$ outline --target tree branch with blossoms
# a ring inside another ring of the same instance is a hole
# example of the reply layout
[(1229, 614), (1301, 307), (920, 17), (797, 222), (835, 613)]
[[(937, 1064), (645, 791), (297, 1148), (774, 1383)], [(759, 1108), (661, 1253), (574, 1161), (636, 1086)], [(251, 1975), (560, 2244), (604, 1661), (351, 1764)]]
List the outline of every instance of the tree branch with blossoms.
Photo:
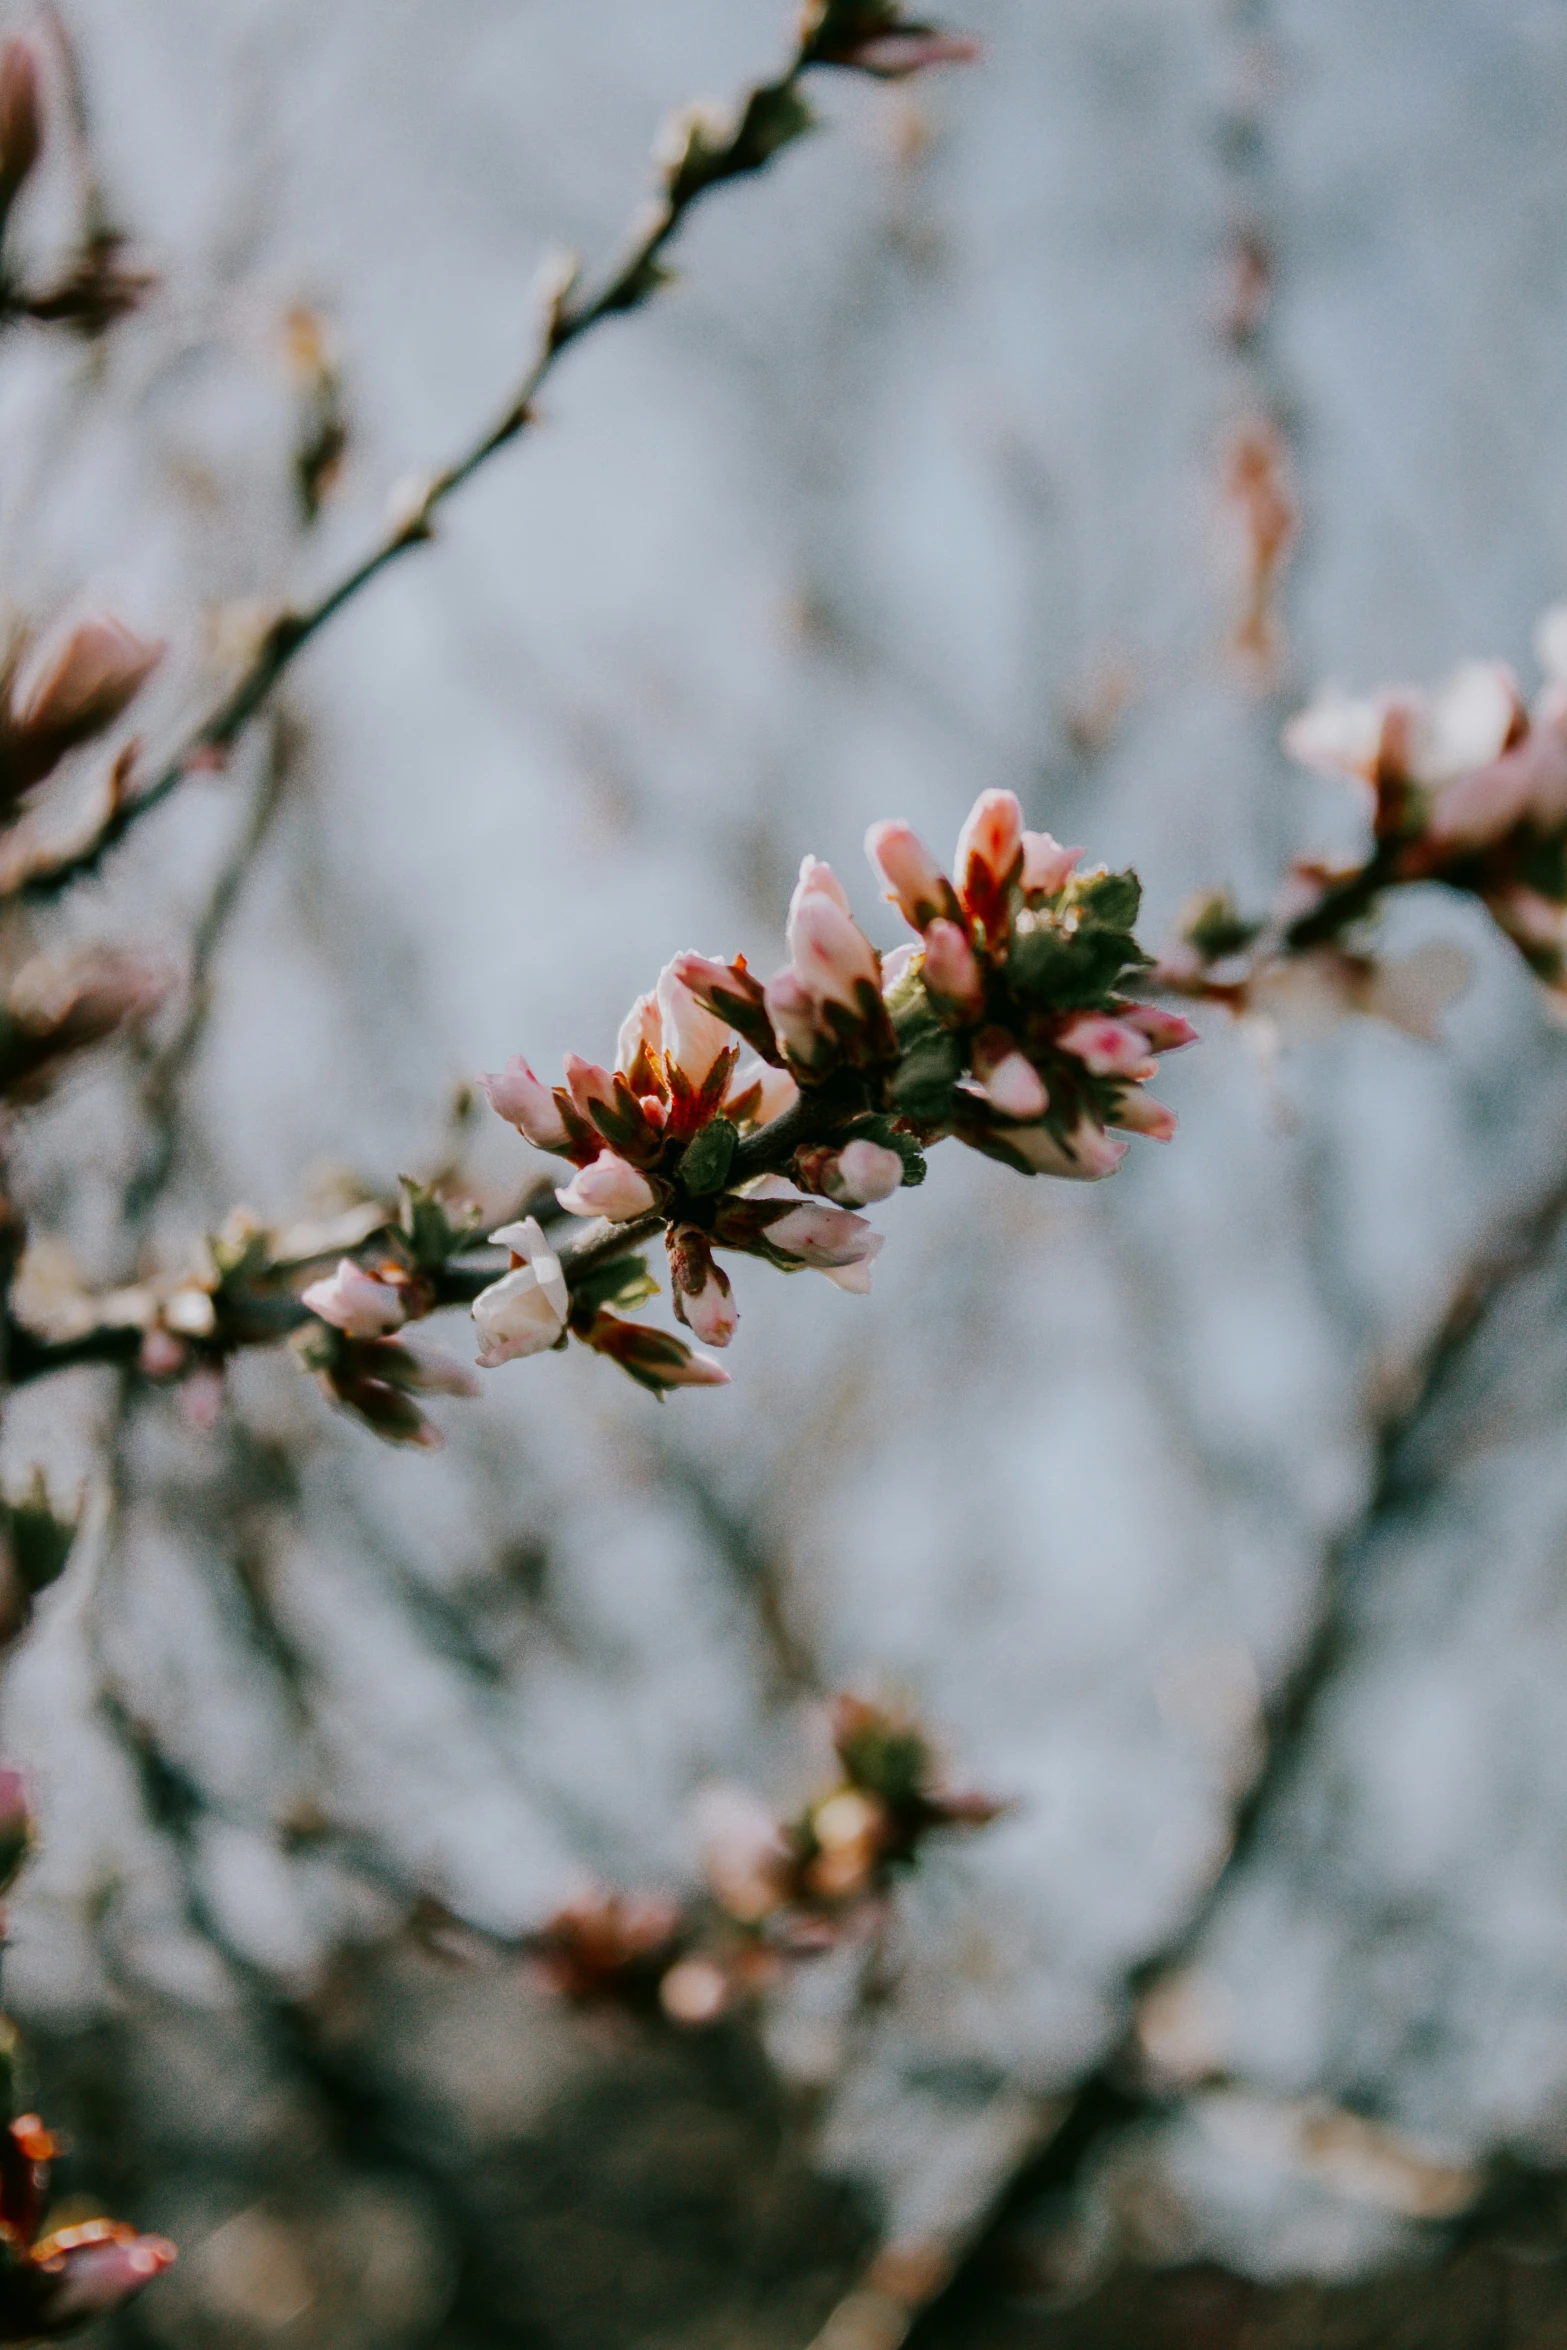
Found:
[[(547, 1087), (520, 1056), (485, 1081), (492, 1106), (537, 1147), (566, 1157), (577, 1170), (556, 1196), (571, 1216), (596, 1220), (558, 1251), (533, 1219), (492, 1236), (512, 1249), (513, 1269), (473, 1301), (485, 1368), (577, 1338), (655, 1389), (725, 1379), (716, 1359), (616, 1312), (653, 1283), (645, 1259), (624, 1252), (663, 1230), (675, 1317), (706, 1347), (726, 1348), (738, 1322), (732, 1284), (718, 1253), (756, 1256), (787, 1272), (812, 1267), (846, 1289), (864, 1291), (883, 1238), (856, 1211), (924, 1178), (926, 1151), (951, 1136), (1021, 1172), (1093, 1180), (1114, 1172), (1127, 1146), (1121, 1130), (1169, 1138), (1175, 1120), (1143, 1091), (1160, 1054), (1192, 1040), (1190, 1025), (1126, 992), (1149, 963), (1132, 934), (1140, 896), (1136, 876), (1080, 867), (1081, 853), (1025, 828), (1015, 795), (991, 791), (979, 799), (958, 841), (954, 883), (905, 823), (876, 824), (866, 839), (873, 867), (919, 941), (882, 958), (854, 921), (846, 893), (829, 867), (807, 856), (788, 914), (789, 963), (763, 986), (739, 958), (678, 954), (626, 1017), (613, 1070), (569, 1054), (563, 1087)], [(375, 1306), (351, 1266), (305, 1297), (324, 1317), (367, 1325)]]
[[(470, 1305), (485, 1370), (578, 1340), (655, 1393), (728, 1380), (714, 1352), (730, 1343), (739, 1318), (725, 1256), (757, 1257), (781, 1271), (817, 1270), (846, 1290), (864, 1292), (884, 1239), (858, 1211), (922, 1180), (929, 1149), (954, 1138), (1019, 1172), (1095, 1181), (1115, 1172), (1134, 1133), (1168, 1140), (1175, 1119), (1144, 1090), (1162, 1055), (1193, 1040), (1190, 1023), (1129, 993), (1151, 967), (1133, 932), (1141, 892), (1135, 875), (1081, 866), (1081, 854), (1025, 827), (1014, 794), (984, 793), (959, 836), (953, 881), (905, 823), (874, 825), (866, 841), (874, 869), (917, 939), (883, 958), (860, 929), (832, 869), (807, 856), (788, 914), (788, 963), (763, 985), (743, 959), (677, 954), (624, 1021), (613, 1068), (569, 1054), (562, 1086), (548, 1087), (519, 1055), (484, 1082), (493, 1108), (531, 1144), (570, 1163), (550, 1231), (530, 1214), (488, 1236), (510, 1259), (498, 1278), (473, 1210), (410, 1182), (395, 1220), (369, 1207), (333, 1267), (329, 1233), (275, 1234), (237, 1218), (190, 1273), (97, 1299), (68, 1300), (41, 1333), (12, 1302), (11, 1377), (22, 1381), (89, 1360), (137, 1361), (150, 1376), (173, 1379), (291, 1335), (328, 1394), (393, 1441), (438, 1442), (416, 1398), (474, 1389), (462, 1364), (408, 1347), (406, 1330), (447, 1305)], [(659, 1286), (641, 1247), (663, 1234), (675, 1320), (699, 1343), (629, 1316)]]
[(1299, 764), (1357, 786), (1365, 798), (1370, 834), (1362, 856), (1342, 861), (1302, 860), (1293, 866), (1269, 915), (1245, 917), (1226, 892), (1206, 892), (1189, 902), (1149, 986), (1266, 1021), (1284, 1036), (1317, 1032), (1350, 1013), (1371, 1013), (1428, 1040), (1438, 1035), (1440, 1013), (1468, 982), (1468, 958), (1460, 948), (1433, 941), (1395, 962), (1378, 953), (1375, 926), (1391, 894), (1430, 882), (1478, 900), (1539, 981), (1554, 1016), (1567, 1019), (1567, 605), (1544, 613), (1535, 634), (1544, 682), (1528, 704), (1511, 667), (1499, 661), (1466, 662), (1438, 689), (1395, 687), (1364, 697), (1324, 694), (1284, 727), (1284, 749)]

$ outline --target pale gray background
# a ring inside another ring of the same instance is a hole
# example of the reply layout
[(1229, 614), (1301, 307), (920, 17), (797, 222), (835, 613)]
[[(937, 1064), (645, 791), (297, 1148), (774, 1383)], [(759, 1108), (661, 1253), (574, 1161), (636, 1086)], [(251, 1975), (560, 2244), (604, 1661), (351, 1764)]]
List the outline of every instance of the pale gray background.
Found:
[[(379, 1181), (438, 1160), (452, 1084), (510, 1051), (606, 1054), (627, 1000), (682, 945), (772, 960), (797, 858), (828, 856), (889, 944), (858, 843), (871, 817), (904, 813), (945, 849), (978, 789), (1016, 788), (1032, 820), (1142, 871), (1154, 937), (1192, 886), (1229, 880), (1255, 900), (1289, 850), (1352, 838), (1347, 801), (1280, 761), (1277, 723), (1311, 683), (1437, 674), (1464, 654), (1528, 655), (1534, 615), (1567, 588), (1567, 12), (1542, 0), (972, 0), (987, 63), (895, 95), (842, 81), (820, 91), (827, 131), (695, 218), (672, 295), (574, 353), (548, 388), (544, 425), (308, 655), (289, 690), (305, 750), (227, 941), (162, 1240), (171, 1252), (235, 1200), (286, 1217), (335, 1164)], [(1257, 1761), (1257, 1714), (1310, 1638), (1328, 1552), (1365, 1497), (1370, 1403), (1413, 1357), (1496, 1220), (1549, 1182), (1567, 1129), (1567, 1048), (1473, 910), (1435, 901), (1402, 912), (1399, 935), (1461, 938), (1478, 971), (1440, 1049), (1360, 1026), (1265, 1068), (1220, 1020), (1162, 1082), (1182, 1133), (1081, 1192), (941, 1152), (925, 1190), (890, 1203), (872, 1299), (741, 1267), (733, 1388), (656, 1407), (587, 1356), (513, 1366), (444, 1417), (444, 1458), (395, 1457), (327, 1414), (287, 1362), (244, 1365), (235, 1391), (256, 1438), (296, 1448), (298, 1495), (254, 1442), (138, 1422), (114, 1566), (78, 1560), (10, 1684), (7, 1738), (39, 1771), (48, 1839), (16, 1905), (10, 1996), (43, 2029), (145, 2032), (143, 2100), (151, 2213), (195, 2248), (145, 2322), (179, 2340), (236, 2317), (199, 2245), (288, 2163), (290, 2109), (247, 2019), (269, 1984), (325, 1998), (333, 1947), (389, 1931), (386, 1871), (500, 1930), (532, 1925), (589, 1869), (621, 1883), (689, 1881), (691, 1790), (714, 1773), (797, 1793), (820, 1739), (752, 1604), (760, 1558), (819, 1685), (888, 1676), (940, 1723), (963, 1775), (1020, 1799), (1011, 1820), (937, 1863), (909, 1904), (900, 1995), (846, 2050), (823, 1995), (778, 2022), (779, 2061), (827, 2090), (823, 2146), (901, 2221), (945, 2125), (998, 2086), (1069, 2087), (1123, 2034), (1127, 1971), (1178, 1934), (1223, 1862), (1231, 1803)], [(8, 594), (36, 606), (95, 583), (176, 640), (153, 725), (198, 702), (216, 608), (308, 589), (373, 534), (393, 482), (461, 445), (522, 364), (534, 267), (553, 242), (612, 250), (669, 103), (735, 86), (781, 52), (772, 0), (73, 0), (106, 183), (166, 287), (102, 361), (14, 342), (1, 370), (0, 536)], [(1398, 2195), (1311, 2174), (1268, 2129), (1299, 2098), (1348, 2103), (1443, 2161), (1567, 2152), (1567, 1635), (1560, 1283), (1545, 1276), (1508, 1308), (1480, 1407), (1452, 1401), (1409, 1507), (1352, 1556), (1359, 1631), (1292, 1793), (1201, 1937), (1195, 1958), (1211, 2063), (1269, 2106), (1185, 2109), (1133, 2166), (1162, 2250), (1336, 2273), (1403, 2241)], [(543, 2011), (438, 1977), (407, 1992), (386, 2074), (487, 2139), (528, 2128), (573, 2058)], [(1237, 593), (1218, 479), (1226, 436), (1261, 405), (1287, 418), (1304, 518), (1278, 687), (1263, 692), (1226, 649)], [(175, 939), (236, 825), (245, 762), (147, 827), (72, 921), (91, 934)], [(356, 434), (339, 501), (303, 547), (287, 507), (291, 406), (278, 320), (301, 297), (332, 321)], [(119, 1093), (105, 1080), (38, 1124), (30, 1178), (108, 1274)], [(102, 1670), (204, 1798), (180, 1865), (93, 1700)], [(1228, 240), (1254, 218), (1278, 249), (1276, 308), (1247, 356), (1219, 328)], [(107, 1392), (88, 1376), (13, 1413), (9, 1451), (85, 1461)], [(308, 1672), (298, 1693), (256, 1655), (231, 1561), (242, 1548)], [(379, 1859), (288, 1856), (277, 1825), (307, 1799)], [(439, 2248), (366, 2325), (418, 2334), (443, 2304)], [(1103, 751), (1077, 748), (1069, 721), (1119, 665), (1135, 688)], [(499, 1205), (526, 1158), (497, 1126), (472, 1161)], [(436, 2244), (438, 2222), (371, 2214), (366, 2241)]]

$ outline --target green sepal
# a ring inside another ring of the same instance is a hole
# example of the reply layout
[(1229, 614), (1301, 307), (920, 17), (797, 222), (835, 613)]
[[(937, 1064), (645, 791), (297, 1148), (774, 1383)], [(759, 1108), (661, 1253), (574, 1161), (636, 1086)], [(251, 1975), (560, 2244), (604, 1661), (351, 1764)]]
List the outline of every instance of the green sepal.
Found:
[(886, 1116), (874, 1115), (856, 1120), (846, 1132), (845, 1140), (864, 1139), (896, 1152), (903, 1163), (902, 1186), (916, 1187), (926, 1179), (927, 1164), (923, 1149), (915, 1136)]
[(738, 1128), (727, 1117), (716, 1116), (697, 1131), (678, 1164), (678, 1180), (686, 1191), (697, 1197), (709, 1196), (722, 1191), (727, 1181), (738, 1140)]
[(574, 1281), (572, 1292), (573, 1313), (590, 1317), (600, 1309), (614, 1307), (628, 1310), (658, 1293), (658, 1282), (652, 1274), (646, 1256), (632, 1253), (591, 1268)]
[(1180, 934), (1197, 952), (1205, 963), (1217, 962), (1244, 951), (1260, 934), (1264, 924), (1241, 916), (1229, 891), (1214, 891), (1201, 897), (1188, 907), (1181, 922)]
[(5, 1503), (7, 1531), (12, 1559), (18, 1575), (29, 1595), (36, 1595), (56, 1581), (67, 1563), (78, 1529), (78, 1521), (56, 1515), (42, 1470), (35, 1469), (23, 1499)]
[(1128, 976), (1150, 967), (1150, 961), (1127, 931), (1083, 920), (1074, 928), (1048, 917), (1035, 919), (1030, 927), (1015, 929), (1006, 970), (1011, 991), (1036, 1010), (1105, 1008)]
[(1141, 905), (1141, 884), (1136, 872), (1129, 870), (1119, 873), (1104, 872), (1086, 875), (1076, 884), (1073, 895), (1082, 915), (1108, 930), (1130, 932), (1136, 923)]
[(935, 1022), (933, 1015), (931, 1025), (905, 1046), (889, 1084), (889, 1094), (897, 1112), (923, 1123), (939, 1123), (949, 1112), (956, 1083), (962, 1072), (963, 1056), (958, 1037)]
[(0, 2127), (14, 2118), (21, 2102), (19, 2077), (23, 2070), (25, 2060), (17, 2027), (8, 2016), (0, 2014)]
[(815, 115), (790, 78), (752, 88), (728, 137), (714, 138), (715, 123), (696, 109), (680, 124), (685, 142), (666, 168), (665, 185), (671, 209), (679, 211), (713, 185), (763, 169), (779, 150), (815, 127)]
[(433, 1189), (407, 1176), (400, 1177), (402, 1197), (400, 1223), (416, 1265), (422, 1270), (435, 1270), (445, 1265), (450, 1257), (471, 1242), (482, 1220), (476, 1208), (464, 1207), (454, 1216), (447, 1202)]
[(921, 1798), (930, 1770), (929, 1746), (919, 1733), (880, 1719), (865, 1723), (840, 1741), (839, 1752), (847, 1775), (858, 1786), (878, 1796), (896, 1811)]

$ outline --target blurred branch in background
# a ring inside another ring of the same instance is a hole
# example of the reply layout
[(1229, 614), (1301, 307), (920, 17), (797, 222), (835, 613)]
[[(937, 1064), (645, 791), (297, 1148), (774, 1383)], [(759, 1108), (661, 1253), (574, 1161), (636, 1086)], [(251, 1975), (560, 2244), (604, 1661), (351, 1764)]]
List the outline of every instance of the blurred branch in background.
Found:
[[(461, 455), (437, 472), (397, 491), (384, 538), (337, 581), (302, 609), (285, 611), (273, 622), (253, 660), (219, 703), (146, 782), (120, 776), (108, 808), (87, 838), (59, 851), (41, 849), (8, 877), (1, 895), (45, 901), (95, 871), (132, 826), (166, 799), (190, 772), (221, 763), (298, 654), (332, 619), (405, 552), (432, 540), (436, 516), (447, 500), (533, 423), (536, 397), (559, 358), (597, 325), (637, 309), (671, 279), (663, 257), (692, 206), (711, 190), (764, 169), (780, 151), (815, 126), (800, 83), (811, 68), (838, 68), (894, 80), (936, 65), (973, 60), (977, 45), (907, 21), (889, 0), (809, 0), (791, 59), (777, 78), (751, 86), (729, 110), (694, 104), (670, 119), (657, 145), (658, 190), (631, 236), (630, 249), (595, 292), (584, 289), (574, 255), (547, 264), (540, 289), (544, 313), (536, 355), (500, 414)], [(318, 490), (320, 465), (333, 462), (333, 444), (300, 477), (308, 517)]]

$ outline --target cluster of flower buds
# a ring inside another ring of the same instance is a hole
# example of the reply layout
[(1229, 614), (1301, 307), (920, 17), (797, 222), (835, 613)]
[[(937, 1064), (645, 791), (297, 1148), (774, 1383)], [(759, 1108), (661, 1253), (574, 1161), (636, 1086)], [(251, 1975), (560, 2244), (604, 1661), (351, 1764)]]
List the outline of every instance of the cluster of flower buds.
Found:
[(51, 776), (69, 754), (108, 731), (122, 717), (162, 657), (164, 646), (141, 638), (113, 616), (90, 615), (61, 625), (34, 644), (21, 634), (8, 647), (0, 673), (0, 812), (6, 811)]
[(708, 2025), (775, 1982), (781, 1969), (865, 1933), (883, 1912), (897, 1874), (916, 1866), (925, 1840), (935, 1831), (986, 1826), (1009, 1807), (989, 1797), (946, 1789), (930, 1737), (905, 1713), (844, 1694), (832, 1706), (832, 1733), (841, 1773), (795, 1818), (781, 1820), (750, 1790), (728, 1785), (707, 1788), (696, 1807), (708, 1898), (683, 1907), (660, 1893), (627, 1896), (596, 1888), (563, 1907), (527, 1945), (547, 1985), (575, 2003), (663, 2015), (681, 2026)]
[(0, 1102), (30, 1106), (47, 1097), (72, 1063), (92, 1048), (151, 1019), (167, 997), (174, 976), (168, 968), (130, 950), (87, 950), (63, 962), (33, 957), (16, 973), (0, 1002)]
[[(164, 655), (163, 643), (143, 638), (112, 615), (91, 613), (63, 620), (36, 639), (27, 628), (14, 629), (0, 653), (0, 824), (9, 828), (0, 839), (0, 893), (11, 895), (46, 880), (61, 859), (68, 861), (83, 842), (51, 839), (36, 820), (18, 821), (34, 797), (79, 752), (95, 744), (117, 726)], [(101, 797), (90, 818), (90, 840), (119, 819), (132, 789), (137, 746), (131, 741), (105, 762)]]
[[(477, 1225), (470, 1212), (456, 1214), (434, 1190), (405, 1179), (400, 1223), (380, 1227), (357, 1257), (341, 1256), (334, 1271), (303, 1288), (299, 1302), (315, 1319), (296, 1340), (301, 1361), (316, 1374), (324, 1393), (389, 1441), (437, 1450), (444, 1439), (415, 1399), (423, 1395), (475, 1396), (478, 1385), (467, 1368), (439, 1349), (410, 1347), (396, 1334), (430, 1314), (439, 1302), (438, 1274), (473, 1240)], [(244, 1288), (244, 1267), (235, 1267), (229, 1277), (235, 1288)]]
[[(664, 1226), (676, 1318), (709, 1348), (727, 1346), (737, 1320), (731, 1282), (713, 1254), (717, 1247), (760, 1255), (789, 1270), (811, 1265), (849, 1287), (863, 1287), (881, 1238), (842, 1201), (882, 1195), (889, 1186), (876, 1166), (868, 1190), (852, 1191), (865, 1150), (841, 1169), (842, 1150), (805, 1178), (835, 1203), (810, 1198), (774, 1172), (760, 1170), (735, 1181), (745, 1163), (746, 1142), (797, 1110), (800, 1090), (768, 1028), (765, 1059), (697, 991), (710, 981), (758, 990), (743, 969), (689, 954), (672, 962), (623, 1023), (614, 1070), (568, 1055), (565, 1086), (549, 1089), (520, 1058), (484, 1081), (492, 1106), (536, 1146), (568, 1158), (578, 1171), (556, 1194), (568, 1215), (625, 1228), (627, 1240)], [(539, 1224), (530, 1218), (491, 1236), (511, 1250), (512, 1270), (478, 1297), (473, 1308), (485, 1368), (562, 1343), (568, 1329), (658, 1393), (677, 1385), (722, 1383), (727, 1375), (712, 1355), (623, 1315), (654, 1287), (643, 1260), (616, 1248), (596, 1270), (571, 1280)], [(904, 1158), (888, 1150), (894, 1181), (903, 1180)], [(872, 1005), (883, 1019), (872, 961)], [(845, 1142), (876, 1150), (865, 1133)]]
[(1171, 990), (1267, 1017), (1287, 1034), (1317, 1032), (1350, 1012), (1373, 1013), (1418, 1036), (1436, 1037), (1440, 1013), (1468, 980), (1468, 959), (1458, 947), (1431, 944), (1396, 962), (1371, 952), (1368, 929), (1388, 889), (1433, 881), (1478, 898), (1539, 979), (1552, 1009), (1567, 1017), (1567, 605), (1544, 614), (1535, 635), (1544, 682), (1531, 708), (1503, 662), (1469, 662), (1433, 691), (1399, 687), (1361, 698), (1327, 693), (1284, 728), (1284, 747), (1299, 763), (1337, 778), (1351, 778), (1364, 794), (1371, 839), (1363, 856), (1340, 863), (1302, 862), (1294, 867), (1269, 918), (1244, 921), (1228, 898), (1217, 893), (1192, 901), (1157, 976)]
[(98, 2217), (39, 2232), (45, 2214), (50, 2168), (60, 2146), (33, 2112), (13, 2118), (0, 2132), (0, 2340), (17, 2341), (62, 2335), (117, 2309), (174, 2263), (175, 2247), (161, 2237), (141, 2234), (127, 2223)]
[(841, 1775), (791, 1821), (779, 1822), (742, 1789), (712, 1789), (703, 1805), (704, 1859), (712, 1895), (726, 1916), (746, 1928), (765, 1929), (788, 1945), (818, 1945), (841, 1938), (864, 1903), (884, 1900), (897, 1872), (914, 1866), (926, 1839), (933, 1831), (989, 1825), (1009, 1807), (989, 1796), (951, 1791), (942, 1781), (938, 1756), (927, 1733), (907, 1712), (844, 1693), (833, 1702), (832, 1735)]
[[(98, 2218), (39, 2232), (46, 2213), (50, 2166), (60, 2147), (36, 2114), (28, 2112), (0, 2124), (0, 2340), (17, 2341), (63, 2334), (120, 2306), (172, 2263), (175, 2248), (161, 2238), (141, 2235), (126, 2223)], [(33, 1846), (33, 1825), (22, 1778), (15, 1770), (0, 1765), (0, 1894), (9, 1890)], [(17, 2052), (13, 2026), (0, 2018), (0, 2076), (10, 2114)]]
[(727, 1346), (738, 1320), (731, 1282), (714, 1251), (756, 1255), (785, 1270), (814, 1267), (844, 1289), (865, 1291), (882, 1238), (856, 1210), (924, 1177), (924, 1148), (949, 1134), (1021, 1171), (1093, 1179), (1113, 1172), (1127, 1147), (1118, 1130), (1168, 1138), (1174, 1116), (1142, 1091), (1161, 1054), (1193, 1039), (1185, 1019), (1127, 997), (1123, 984), (1148, 964), (1131, 933), (1140, 895), (1135, 875), (1079, 870), (1080, 853), (1024, 828), (1016, 797), (998, 791), (981, 797), (960, 836), (955, 884), (905, 823), (877, 824), (867, 838), (871, 860), (920, 941), (884, 959), (855, 923), (847, 895), (828, 865), (807, 856), (788, 912), (788, 964), (764, 985), (745, 964), (688, 952), (675, 957), (625, 1020), (613, 1070), (568, 1055), (565, 1085), (548, 1087), (520, 1057), (484, 1081), (492, 1107), (534, 1145), (572, 1161), (577, 1173), (556, 1192), (560, 1208), (601, 1228), (563, 1254), (533, 1219), (491, 1236), (510, 1248), (512, 1269), (473, 1304), (485, 1368), (560, 1345), (571, 1331), (657, 1391), (726, 1377), (714, 1357), (611, 1311), (651, 1292), (651, 1278), (631, 1244), (663, 1226), (676, 1316), (708, 1349)]
[(1047, 833), (1026, 831), (1014, 794), (982, 794), (959, 837), (953, 881), (906, 823), (873, 825), (866, 846), (892, 901), (920, 936), (921, 948), (890, 960), (883, 982), (900, 1052), (888, 1100), (932, 1136), (946, 1132), (1022, 1171), (1090, 1180), (1111, 1174), (1126, 1153), (1122, 1132), (1169, 1139), (1175, 1116), (1143, 1091), (1160, 1055), (1193, 1041), (1195, 1033), (1182, 1017), (1135, 1000), (1124, 991), (1149, 965), (1133, 935), (1141, 889), (1134, 873), (1081, 868), (1081, 850), (1063, 848)]
[[(101, 336), (114, 322), (136, 308), (156, 281), (127, 262), (124, 237), (100, 217), (95, 206), (79, 242), (58, 275), (43, 283), (29, 285), (6, 253), (0, 285), (0, 312), (40, 324), (62, 327), (88, 340)], [(31, 41), (12, 36), (0, 48), (0, 241), (7, 238), (13, 207), (39, 161), (45, 142), (46, 115), (39, 61)]]

